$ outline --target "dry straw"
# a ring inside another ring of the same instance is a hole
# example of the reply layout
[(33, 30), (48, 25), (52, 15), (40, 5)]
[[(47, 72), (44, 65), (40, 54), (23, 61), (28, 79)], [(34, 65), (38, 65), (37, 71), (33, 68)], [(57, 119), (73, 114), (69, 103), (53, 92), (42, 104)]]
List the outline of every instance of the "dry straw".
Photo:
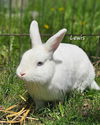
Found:
[(12, 124), (19, 123), (21, 125), (24, 123), (25, 123), (26, 119), (28, 120), (32, 120), (30, 121), (34, 120), (36, 121), (37, 120), (39, 119), (28, 117), (29, 112), (30, 114), (31, 108), (33, 106), (31, 106), (28, 108), (27, 108), (24, 106), (21, 110), (17, 112), (13, 111), (15, 109), (13, 108), (18, 108), (18, 105), (13, 105), (5, 109), (4, 108), (0, 108), (0, 112), (4, 113), (3, 114), (3, 115), (2, 119), (4, 120), (0, 120), (0, 124)]

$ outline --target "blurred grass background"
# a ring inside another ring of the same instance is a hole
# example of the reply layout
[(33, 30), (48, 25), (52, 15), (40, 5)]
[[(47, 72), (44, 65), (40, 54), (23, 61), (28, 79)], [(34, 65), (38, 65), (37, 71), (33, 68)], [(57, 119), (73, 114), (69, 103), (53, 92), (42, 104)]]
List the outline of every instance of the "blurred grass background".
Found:
[[(19, 35), (22, 34), (29, 34), (29, 27), (32, 20), (34, 19), (38, 21), (43, 42), (44, 42), (51, 36), (55, 33), (62, 28), (67, 28), (67, 33), (63, 41), (63, 42), (68, 43), (75, 44), (83, 48), (92, 60), (90, 61), (100, 61), (100, 51), (100, 0), (76, 0), (78, 1), (72, 0), (33, 0), (0, 0), (0, 105), (7, 107), (16, 103), (22, 101), (18, 95), (24, 95), (25, 91), (24, 87), (24, 83), (17, 78), (15, 72), (16, 72), (16, 68), (19, 63), (19, 61), (23, 52), (30, 48), (30, 39), (28, 35)], [(48, 107), (41, 113), (36, 114), (32, 113), (29, 115), (40, 118), (41, 123), (49, 125), (65, 125), (69, 124), (76, 125), (100, 125), (100, 119), (97, 117), (100, 116), (100, 93), (96, 91), (91, 90), (83, 94), (83, 95), (78, 93), (74, 93), (75, 96), (66, 101), (64, 105), (58, 104), (53, 110)], [(84, 104), (86, 99), (89, 107), (83, 109)], [(100, 86), (100, 73), (96, 79)], [(98, 59), (91, 58), (93, 56), (98, 57)], [(84, 36), (85, 40), (79, 39)], [(100, 69), (99, 67), (100, 63), (98, 63), (97, 68)], [(11, 35), (9, 34), (20, 34), (18, 35)], [(70, 39), (73, 38), (73, 40)], [(28, 124), (31, 125), (31, 123)]]
[[(29, 26), (32, 20), (35, 19), (38, 21), (43, 42), (45, 42), (51, 35), (55, 33), (62, 28), (67, 28), (67, 34), (78, 35), (79, 39), (80, 40), (77, 40), (77, 36), (72, 37), (76, 39), (76, 40), (72, 40), (70, 39), (71, 35), (66, 35), (65, 40), (64, 38), (63, 42), (76, 44), (77, 45), (81, 47), (86, 51), (89, 56), (100, 56), (100, 41), (99, 37), (100, 31), (100, 22), (99, 24), (100, 16), (100, 1), (96, 0), (81, 0), (77, 0), (77, 2), (74, 0), (57, 0), (53, 1), (49, 0), (29, 0), (31, 1), (23, 0), (17, 0), (19, 1), (13, 0), (7, 0), (0, 0), (0, 34), (25, 34), (29, 33)], [(0, 45), (1, 51), (0, 58), (4, 57), (3, 62), (4, 64), (4, 59), (7, 64), (6, 58), (7, 59), (8, 58), (16, 65), (17, 60), (16, 59), (20, 57), (23, 52), (24, 51), (30, 47), (29, 45), (30, 45), (28, 41), (30, 41), (29, 37), (27, 36), (1, 36), (0, 39)], [(85, 40), (81, 40), (80, 38), (82, 37), (81, 34), (85, 35), (87, 36), (84, 36)]]

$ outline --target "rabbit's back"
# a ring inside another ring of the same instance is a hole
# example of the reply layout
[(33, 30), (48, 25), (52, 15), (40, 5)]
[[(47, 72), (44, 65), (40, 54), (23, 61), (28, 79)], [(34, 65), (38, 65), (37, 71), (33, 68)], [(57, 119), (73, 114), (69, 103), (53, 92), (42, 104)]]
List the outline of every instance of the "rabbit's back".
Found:
[(81, 48), (77, 46), (72, 44), (60, 43), (59, 47), (58, 48), (55, 52), (54, 55), (54, 59), (57, 60), (61, 60), (64, 62), (62, 63), (68, 62), (69, 59), (69, 61), (73, 60), (75, 63), (75, 61), (79, 63), (81, 61), (85, 59), (86, 60), (90, 62), (87, 55), (86, 54)]
[(90, 86), (91, 82), (93, 81), (95, 76), (94, 69), (88, 57), (84, 51), (82, 49), (75, 45), (61, 43), (57, 50), (55, 51), (54, 55), (54, 59), (56, 63), (55, 73), (53, 79), (52, 78), (51, 88), (55, 86), (55, 88), (57, 88), (61, 90), (68, 91), (72, 90), (72, 89), (76, 88), (80, 89), (79, 86), (81, 86), (83, 90), (84, 89), (89, 86)]

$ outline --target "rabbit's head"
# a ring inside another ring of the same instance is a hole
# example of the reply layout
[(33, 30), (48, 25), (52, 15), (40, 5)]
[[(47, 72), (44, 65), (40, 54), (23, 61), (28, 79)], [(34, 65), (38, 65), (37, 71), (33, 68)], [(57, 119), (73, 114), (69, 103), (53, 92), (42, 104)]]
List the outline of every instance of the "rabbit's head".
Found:
[(31, 49), (27, 51), (23, 54), (22, 59), (18, 67), (16, 72), (19, 77), (24, 80), (28, 82), (35, 82), (42, 83), (46, 83), (51, 80), (54, 74), (55, 66), (56, 65), (54, 59), (53, 60), (53, 55), (55, 51), (59, 45), (63, 38), (65, 34), (66, 30), (67, 29), (64, 29), (60, 30), (60, 31), (50, 38), (49, 39), (46, 43), (42, 43), (39, 31), (38, 24), (36, 21), (32, 21), (32, 22), (30, 26), (30, 34), (32, 45), (32, 49)]

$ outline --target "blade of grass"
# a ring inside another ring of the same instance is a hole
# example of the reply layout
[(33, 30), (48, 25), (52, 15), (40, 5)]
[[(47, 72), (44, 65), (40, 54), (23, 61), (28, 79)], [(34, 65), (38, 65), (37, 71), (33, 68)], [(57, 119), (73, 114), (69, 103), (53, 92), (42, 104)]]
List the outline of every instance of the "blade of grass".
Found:
[[(30, 117), (26, 117), (26, 119), (31, 120), (39, 121), (38, 120), (40, 119)], [(18, 116), (22, 118), (24, 116)]]
[(26, 99), (21, 95), (19, 95), (20, 98), (25, 102), (26, 102)]
[(5, 123), (4, 124), (10, 123), (9, 124), (19, 123), (19, 121), (0, 121), (0, 125), (1, 124)]
[(30, 111), (30, 108), (28, 109), (27, 110), (22, 117), (20, 121), (20, 124), (22, 125), (23, 122), (27, 116)]
[(25, 108), (23, 108), (18, 112), (5, 116), (8, 118), (8, 117), (12, 117), (18, 115), (23, 112)]
[(17, 107), (17, 105), (13, 105), (4, 110), (7, 111), (8, 111), (16, 107)]
[(18, 113), (16, 112), (10, 111), (0, 110), (1, 112), (13, 114), (11, 113)]
[[(22, 111), (18, 114), (17, 113), (17, 117), (16, 115), (12, 120), (13, 122), (15, 120), (27, 110), (24, 110)], [(20, 121), (20, 120), (19, 119), (19, 121)]]

